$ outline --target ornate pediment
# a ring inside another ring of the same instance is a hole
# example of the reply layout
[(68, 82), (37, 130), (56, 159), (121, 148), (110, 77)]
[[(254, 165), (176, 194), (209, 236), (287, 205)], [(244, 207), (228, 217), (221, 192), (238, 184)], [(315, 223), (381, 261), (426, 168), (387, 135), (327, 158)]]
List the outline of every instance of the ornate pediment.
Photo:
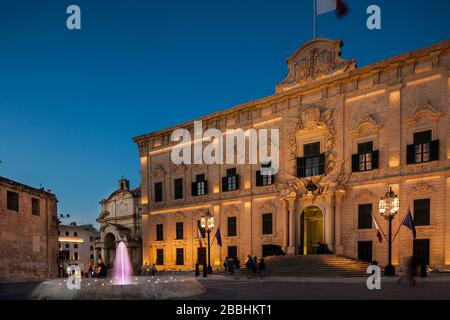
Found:
[(361, 118), (358, 122), (353, 128), (351, 132), (352, 136), (359, 137), (366, 136), (371, 134), (378, 133), (382, 126), (377, 123), (371, 115), (367, 114), (365, 116)]
[(352, 70), (356, 68), (356, 64), (354, 60), (343, 60), (340, 56), (343, 43), (341, 40), (335, 41), (328, 39), (321, 38), (310, 41), (298, 49), (292, 56), (287, 59), (288, 69), (288, 75), (281, 83), (277, 85), (276, 92), (284, 91), (309, 82), (314, 81), (333, 76), (348, 70)]
[(418, 107), (417, 107), (415, 112), (412, 116), (404, 120), (404, 123), (408, 126), (412, 126), (416, 125), (419, 120), (423, 118), (427, 118), (432, 121), (437, 121), (442, 115), (442, 113), (431, 105), (430, 105), (428, 101), (424, 99), (421, 99), (418, 103)]
[(161, 165), (157, 164), (156, 164), (153, 169), (152, 172), (152, 177), (155, 179), (162, 178), (166, 175), (166, 171), (165, 170)]
[(419, 182), (421, 183), (417, 183), (414, 187), (412, 187), (409, 193), (410, 195), (415, 196), (419, 196), (428, 195), (432, 193), (436, 192), (436, 189), (432, 186), (424, 182)]
[(186, 173), (187, 168), (185, 164), (181, 163), (182, 164), (172, 164), (172, 168), (171, 169), (174, 174), (179, 175), (184, 175), (185, 171)]

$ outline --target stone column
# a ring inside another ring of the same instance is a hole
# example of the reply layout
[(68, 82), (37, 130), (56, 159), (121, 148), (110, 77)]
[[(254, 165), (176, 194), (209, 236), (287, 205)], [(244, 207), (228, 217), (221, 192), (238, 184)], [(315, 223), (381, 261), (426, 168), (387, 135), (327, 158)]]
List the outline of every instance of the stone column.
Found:
[(283, 249), (286, 253), (287, 252), (289, 245), (289, 202), (286, 200), (283, 201), (284, 207), (284, 213), (285, 217), (284, 226), (284, 232), (283, 245)]
[(101, 250), (101, 257), (104, 261), (104, 263), (106, 263), (105, 258), (105, 253), (106, 251), (104, 247), (102, 245)]
[(295, 226), (295, 202), (296, 198), (292, 197), (290, 197), (288, 201), (289, 201), (289, 246), (286, 254), (293, 255), (296, 253), (296, 247)]
[(336, 194), (335, 207), (335, 253), (338, 255), (343, 255), (342, 234), (342, 204), (343, 192), (337, 192)]
[(328, 194), (326, 197), (326, 204), (325, 225), (325, 241), (331, 251), (334, 251), (334, 218), (334, 194)]

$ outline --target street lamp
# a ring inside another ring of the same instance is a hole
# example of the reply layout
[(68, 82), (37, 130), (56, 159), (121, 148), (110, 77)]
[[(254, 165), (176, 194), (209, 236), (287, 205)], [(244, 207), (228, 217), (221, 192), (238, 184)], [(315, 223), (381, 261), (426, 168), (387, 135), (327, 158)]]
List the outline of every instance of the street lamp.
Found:
[(212, 269), (210, 259), (210, 248), (211, 250), (210, 235), (211, 232), (214, 228), (214, 218), (209, 211), (208, 211), (205, 217), (202, 217), (200, 223), (201, 227), (207, 232), (208, 236), (208, 263), (207, 270), (210, 275), (212, 273)]
[(397, 213), (399, 209), (399, 199), (397, 195), (393, 191), (391, 186), (388, 192), (380, 199), (379, 204), (379, 211), (382, 216), (389, 222), (389, 228), (388, 251), (388, 263), (385, 267), (385, 276), (395, 276), (395, 268), (392, 264), (392, 221)]

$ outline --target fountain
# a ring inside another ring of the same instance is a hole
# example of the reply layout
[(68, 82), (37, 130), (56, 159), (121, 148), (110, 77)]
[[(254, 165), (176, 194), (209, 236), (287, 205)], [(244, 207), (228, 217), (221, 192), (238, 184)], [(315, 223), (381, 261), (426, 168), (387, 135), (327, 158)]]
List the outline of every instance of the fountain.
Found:
[(124, 241), (120, 241), (117, 247), (116, 252), (116, 256), (114, 264), (114, 284), (119, 285), (127, 285), (132, 284), (131, 279), (133, 271), (132, 267), (127, 248)]
[(161, 276), (157, 277), (133, 276), (133, 271), (127, 247), (124, 241), (120, 241), (117, 246), (112, 278), (80, 278), (56, 279), (43, 282), (33, 290), (27, 298), (31, 300), (143, 300), (155, 300), (177, 298), (185, 298), (206, 292), (203, 286), (193, 277), (181, 276)]

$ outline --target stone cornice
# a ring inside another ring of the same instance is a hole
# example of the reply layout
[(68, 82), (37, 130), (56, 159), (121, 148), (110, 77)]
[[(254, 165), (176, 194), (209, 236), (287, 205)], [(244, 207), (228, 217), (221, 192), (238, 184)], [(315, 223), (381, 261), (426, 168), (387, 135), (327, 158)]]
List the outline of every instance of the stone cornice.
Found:
[[(242, 111), (265, 107), (269, 104), (281, 102), (289, 98), (306, 95), (312, 92), (326, 88), (332, 84), (338, 86), (375, 73), (382, 70), (399, 68), (402, 65), (415, 63), (416, 60), (427, 58), (432, 59), (441, 52), (450, 50), (450, 40), (446, 40), (437, 44), (385, 59), (381, 61), (353, 70), (349, 70), (334, 76), (319, 80), (310, 82), (300, 86), (278, 93), (235, 106), (225, 110), (212, 113), (196, 119), (198, 121), (204, 121), (221, 120), (228, 116)], [(176, 128), (188, 128), (192, 127), (193, 121), (188, 121), (171, 127), (134, 137), (133, 142), (140, 143), (151, 138), (170, 133)], [(397, 78), (403, 78), (397, 72)], [(379, 86), (379, 83), (374, 84)]]

